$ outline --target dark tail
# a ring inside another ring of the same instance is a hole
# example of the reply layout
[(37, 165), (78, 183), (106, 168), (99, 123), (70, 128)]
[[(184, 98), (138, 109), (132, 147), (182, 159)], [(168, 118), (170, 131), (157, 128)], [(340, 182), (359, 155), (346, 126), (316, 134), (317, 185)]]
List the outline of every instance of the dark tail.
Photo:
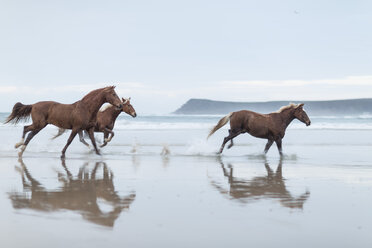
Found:
[(8, 117), (5, 122), (5, 124), (7, 123), (11, 123), (16, 124), (21, 120), (28, 120), (30, 116), (32, 108), (32, 105), (23, 105), (22, 103), (18, 102), (14, 105), (12, 112)]

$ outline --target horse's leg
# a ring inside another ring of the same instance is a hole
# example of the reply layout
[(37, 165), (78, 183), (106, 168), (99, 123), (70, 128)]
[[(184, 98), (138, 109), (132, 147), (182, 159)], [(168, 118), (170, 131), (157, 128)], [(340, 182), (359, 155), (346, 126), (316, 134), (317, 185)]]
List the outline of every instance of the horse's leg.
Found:
[(30, 131), (32, 132), (30, 133), (29, 133), (27, 137), (25, 142), (22, 145), (19, 153), (18, 154), (19, 158), (21, 158), (27, 146), (30, 141), (42, 128), (39, 129)]
[(94, 127), (90, 128), (89, 130), (87, 130), (93, 146), (95, 150), (97, 155), (100, 155), (98, 148), (97, 148), (95, 139), (94, 134)]
[(226, 137), (225, 137), (220, 149), (219, 153), (223, 153), (222, 152), (226, 143), (230, 140), (231, 140), (237, 136), (242, 133), (240, 129), (239, 131), (235, 132), (229, 132), (229, 135)]
[[(107, 145), (107, 143), (111, 141), (114, 135), (114, 132), (111, 130), (107, 128), (104, 128), (104, 143), (99, 147), (103, 147)], [(109, 134), (111, 134), (111, 135), (108, 139)]]
[(66, 130), (67, 129), (59, 128), (58, 131), (58, 133), (50, 139), (52, 139), (52, 140), (58, 137), (63, 134)]
[(104, 130), (111, 134), (107, 141), (108, 142), (110, 142), (114, 136), (114, 132), (108, 128), (104, 128), (106, 129)]
[(90, 147), (88, 143), (84, 140), (83, 133), (83, 132), (81, 129), (78, 133), (80, 142), (87, 146), (89, 148)]
[(107, 145), (109, 133), (108, 132), (104, 130), (103, 132), (104, 136), (104, 143), (99, 147), (103, 147)]
[(266, 154), (270, 148), (273, 143), (273, 142), (274, 141), (269, 139), (265, 147), (264, 152)]
[(275, 141), (277, 146), (280, 156), (283, 156), (282, 149), (282, 139), (278, 139), (276, 140)]
[[(234, 144), (233, 143), (233, 139), (231, 139), (230, 143), (227, 148), (228, 149), (230, 149)], [(230, 128), (229, 133), (230, 136), (232, 132)]]
[(78, 132), (78, 130), (76, 129), (72, 129), (71, 133), (65, 146), (62, 151), (61, 158), (62, 159), (66, 158), (65, 157), (65, 153), (68, 147), (71, 143), (75, 137)]
[(15, 144), (15, 148), (17, 148), (22, 145), (24, 144), (24, 139), (27, 132), (31, 131), (30, 128), (32, 125), (26, 125), (25, 127), (24, 125), (23, 133), (21, 141)]

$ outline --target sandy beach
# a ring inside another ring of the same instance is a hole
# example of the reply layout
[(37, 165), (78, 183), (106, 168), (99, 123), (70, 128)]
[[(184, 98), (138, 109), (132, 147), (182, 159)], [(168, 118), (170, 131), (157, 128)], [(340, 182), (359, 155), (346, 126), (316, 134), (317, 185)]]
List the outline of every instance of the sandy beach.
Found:
[[(226, 131), (219, 132), (207, 142), (205, 138), (208, 130), (202, 129), (127, 130), (119, 129), (111, 143), (102, 150), (102, 156), (97, 156), (76, 140), (72, 144), (67, 152), (65, 161), (60, 160), (59, 156), (67, 134), (52, 142), (50, 138), (57, 128), (49, 127), (31, 142), (24, 155), (23, 160), (19, 160), (13, 145), (18, 141), (22, 126), (2, 126), (0, 130), (4, 141), (1, 146), (0, 171), (0, 208), (2, 212), (2, 220), (0, 226), (0, 238), (4, 247), (225, 247), (371, 247), (372, 216), (370, 212), (372, 208), (372, 161), (370, 154), (372, 133), (368, 130), (354, 130), (293, 129), (288, 131), (283, 143), (285, 157), (281, 160), (274, 146), (266, 156), (261, 155), (265, 142), (246, 135), (236, 140), (236, 146), (219, 156), (214, 155)], [(160, 154), (165, 144), (171, 152), (166, 157)]]

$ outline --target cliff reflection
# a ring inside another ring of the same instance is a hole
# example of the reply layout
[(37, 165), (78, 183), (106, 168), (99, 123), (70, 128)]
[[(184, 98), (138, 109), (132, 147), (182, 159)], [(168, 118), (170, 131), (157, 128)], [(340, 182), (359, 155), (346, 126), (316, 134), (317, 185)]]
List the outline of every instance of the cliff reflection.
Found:
[[(67, 167), (64, 160), (62, 160), (62, 165), (64, 173), (58, 173), (58, 178), (62, 185), (61, 187), (55, 190), (49, 190), (42, 185), (39, 181), (34, 178), (22, 160), (19, 160), (20, 166), (15, 167), (21, 173), (23, 188), (23, 192), (14, 192), (10, 193), (10, 197), (13, 207), (17, 209), (30, 209), (48, 212), (52, 211), (65, 210), (75, 211), (81, 214), (83, 218), (93, 223), (105, 226), (112, 227), (120, 215), (122, 211), (129, 208), (136, 196), (135, 192), (130, 192), (127, 196), (123, 197), (119, 196), (115, 189), (113, 182), (113, 174), (104, 162), (96, 162), (92, 170), (87, 169), (89, 163), (85, 163), (79, 170), (78, 174), (75, 178)], [(98, 173), (102, 167), (102, 177)], [(101, 202), (105, 203), (104, 207), (101, 206)], [(111, 209), (106, 211), (104, 209)]]
[(229, 199), (239, 200), (242, 202), (247, 202), (250, 200), (256, 200), (266, 198), (278, 199), (281, 205), (288, 208), (295, 208), (302, 209), (304, 204), (311, 194), (307, 190), (306, 192), (297, 197), (293, 196), (286, 186), (285, 180), (282, 175), (282, 160), (280, 160), (275, 173), (271, 168), (267, 161), (265, 159), (264, 165), (268, 176), (259, 176), (249, 179), (245, 179), (238, 175), (234, 175), (234, 166), (228, 163), (228, 169), (220, 159), (221, 168), (224, 176), (228, 180), (229, 188), (226, 189), (214, 180), (210, 183), (222, 194), (228, 194), (231, 198)]

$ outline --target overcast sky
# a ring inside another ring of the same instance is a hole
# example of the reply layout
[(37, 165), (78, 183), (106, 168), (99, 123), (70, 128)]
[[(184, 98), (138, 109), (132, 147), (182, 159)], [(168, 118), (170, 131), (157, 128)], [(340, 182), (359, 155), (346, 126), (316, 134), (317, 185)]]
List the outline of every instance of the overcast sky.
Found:
[(0, 112), (9, 112), (16, 101), (28, 104), (43, 100), (53, 100), (65, 103), (71, 103), (78, 100), (91, 90), (108, 85), (117, 85), (117, 92), (124, 97), (132, 96), (132, 102), (138, 113), (168, 113), (174, 111), (190, 98), (201, 98), (230, 101), (309, 100), (317, 100), (372, 97), (372, 1), (348, 0), (292, 0), (259, 0), (255, 1), (215, 0), (156, 0), (152, 1), (132, 0), (100, 1), (0, 0)]

